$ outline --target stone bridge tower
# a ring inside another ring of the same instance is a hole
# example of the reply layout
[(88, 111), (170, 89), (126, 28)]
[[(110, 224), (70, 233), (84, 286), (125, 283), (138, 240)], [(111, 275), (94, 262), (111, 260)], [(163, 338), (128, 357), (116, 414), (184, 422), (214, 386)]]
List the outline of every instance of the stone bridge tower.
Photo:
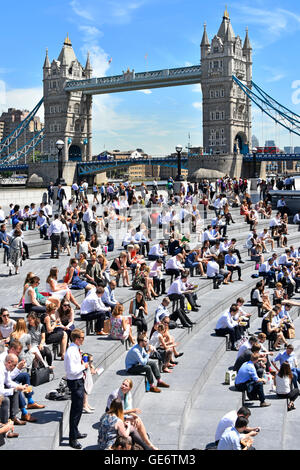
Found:
[(244, 44), (239, 36), (235, 36), (228, 13), (226, 9), (218, 32), (210, 43), (205, 26), (201, 44), (201, 67), (202, 77), (201, 81), (203, 100), (203, 145), (206, 152), (216, 156), (236, 156), (247, 152), (251, 144), (251, 102), (235, 83), (232, 78), (233, 74), (251, 88), (252, 72), (252, 52), (247, 29)]
[(71, 80), (92, 78), (92, 69), (88, 55), (85, 67), (82, 66), (77, 59), (68, 35), (64, 42), (63, 47), (57, 60), (54, 60), (50, 63), (47, 50), (43, 70), (44, 97), (45, 119), (45, 128), (44, 151), (46, 155), (53, 156), (57, 156), (56, 142), (60, 139), (64, 141), (63, 158), (63, 162), (74, 161), (90, 161), (92, 158), (92, 97), (79, 92), (65, 92), (64, 88), (66, 81)]

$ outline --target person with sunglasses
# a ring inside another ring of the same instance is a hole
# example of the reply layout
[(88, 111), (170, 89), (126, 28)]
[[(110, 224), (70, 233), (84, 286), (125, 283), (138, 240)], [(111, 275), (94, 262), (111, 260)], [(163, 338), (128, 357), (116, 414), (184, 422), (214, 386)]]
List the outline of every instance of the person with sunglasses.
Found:
[(10, 336), (14, 330), (16, 324), (15, 320), (11, 319), (9, 313), (7, 309), (3, 307), (3, 308), (0, 309), (0, 340), (4, 340), (6, 344), (9, 344), (10, 340)]

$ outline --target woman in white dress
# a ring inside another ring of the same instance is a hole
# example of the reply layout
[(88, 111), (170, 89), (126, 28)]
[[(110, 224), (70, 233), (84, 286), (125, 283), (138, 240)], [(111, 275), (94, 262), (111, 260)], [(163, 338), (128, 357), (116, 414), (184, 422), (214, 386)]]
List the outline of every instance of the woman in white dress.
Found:
[(83, 253), (84, 253), (88, 256), (91, 249), (90, 245), (88, 241), (86, 241), (85, 237), (82, 233), (79, 238), (79, 242), (77, 243), (77, 247), (75, 256), (78, 260), (80, 258), (80, 254)]
[(58, 268), (56, 267), (51, 268), (51, 269), (46, 281), (46, 291), (50, 293), (52, 296), (57, 298), (61, 300), (65, 297), (71, 302), (74, 304), (77, 309), (80, 309), (80, 306), (73, 296), (70, 289), (69, 290), (68, 284), (64, 283), (58, 283), (57, 279), (58, 275)]

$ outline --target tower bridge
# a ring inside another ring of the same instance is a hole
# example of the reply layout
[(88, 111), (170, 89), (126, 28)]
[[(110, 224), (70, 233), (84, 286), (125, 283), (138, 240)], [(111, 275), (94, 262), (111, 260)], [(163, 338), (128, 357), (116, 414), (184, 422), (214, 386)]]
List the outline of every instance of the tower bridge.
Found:
[[(247, 30), (243, 40), (234, 31), (226, 8), (219, 29), (213, 38), (209, 40), (205, 23), (200, 48), (201, 61), (199, 65), (142, 72), (137, 72), (129, 69), (120, 75), (104, 77), (94, 77), (89, 53), (84, 67), (77, 58), (69, 36), (65, 40), (59, 56), (51, 62), (47, 49), (43, 69), (43, 97), (41, 101), (44, 105), (44, 130), (17, 152), (10, 152), (9, 147), (24, 130), (25, 123), (5, 142), (0, 142), (0, 170), (8, 166), (26, 164), (26, 155), (39, 142), (43, 139), (43, 148), (48, 164), (29, 164), (29, 173), (34, 172), (43, 177), (46, 182), (53, 177), (54, 161), (57, 157), (56, 141), (62, 140), (64, 144), (61, 157), (65, 180), (71, 183), (77, 174), (91, 174), (103, 171), (104, 163), (93, 162), (92, 141), (92, 95), (104, 94), (174, 86), (200, 84), (202, 89), (203, 135), (203, 146), (209, 154), (189, 158), (184, 162), (191, 175), (200, 168), (220, 171), (238, 177), (242, 174), (247, 177), (252, 168), (253, 157), (251, 153), (252, 128), (251, 111), (253, 103), (278, 124), (293, 133), (300, 135), (300, 117), (275, 101), (252, 81), (252, 48)], [(119, 160), (108, 165), (131, 165), (144, 164), (135, 160), (125, 162)], [(255, 161), (257, 169), (263, 168), (265, 158), (260, 158), (257, 154)], [(273, 159), (299, 160), (299, 156), (272, 156)], [(155, 162), (160, 165), (173, 165), (172, 156), (169, 160), (163, 159)], [(29, 116), (34, 117), (38, 107)]]

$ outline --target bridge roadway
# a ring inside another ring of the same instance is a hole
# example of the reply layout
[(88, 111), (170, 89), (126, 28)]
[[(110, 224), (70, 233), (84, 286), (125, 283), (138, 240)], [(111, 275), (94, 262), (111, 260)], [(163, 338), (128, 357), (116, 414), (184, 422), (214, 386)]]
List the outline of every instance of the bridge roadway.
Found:
[(139, 90), (175, 86), (197, 84), (201, 82), (201, 65), (194, 66), (160, 70), (137, 73), (129, 70), (121, 75), (81, 80), (77, 80), (67, 81), (65, 87), (65, 91), (70, 92), (76, 92), (80, 91), (86, 94), (101, 94)]

